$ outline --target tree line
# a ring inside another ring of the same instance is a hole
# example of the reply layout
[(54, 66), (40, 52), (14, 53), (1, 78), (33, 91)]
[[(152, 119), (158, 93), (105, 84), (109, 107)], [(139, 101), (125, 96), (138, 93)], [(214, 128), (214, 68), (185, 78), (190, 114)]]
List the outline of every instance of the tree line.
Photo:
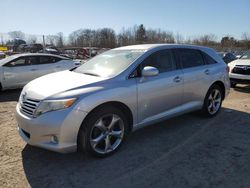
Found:
[[(221, 51), (224, 50), (245, 50), (250, 49), (250, 33), (243, 33), (240, 41), (229, 35), (222, 37), (219, 41), (216, 35), (210, 34), (203, 35), (198, 37), (190, 38), (185, 38), (179, 33), (174, 34), (173, 32), (163, 30), (159, 29), (146, 29), (144, 25), (142, 24), (127, 28), (123, 28), (120, 33), (116, 34), (114, 30), (110, 28), (92, 29), (81, 29), (71, 32), (68, 37), (64, 37), (62, 32), (58, 33), (55, 35), (49, 35), (45, 36), (45, 43), (59, 47), (90, 47), (111, 48), (128, 45), (152, 43), (169, 43), (190, 44), (201, 45), (211, 47)], [(25, 34), (20, 31), (13, 31), (8, 33), (11, 39), (18, 38), (25, 39)], [(36, 35), (30, 35), (26, 39), (28, 43), (35, 43), (38, 41)]]

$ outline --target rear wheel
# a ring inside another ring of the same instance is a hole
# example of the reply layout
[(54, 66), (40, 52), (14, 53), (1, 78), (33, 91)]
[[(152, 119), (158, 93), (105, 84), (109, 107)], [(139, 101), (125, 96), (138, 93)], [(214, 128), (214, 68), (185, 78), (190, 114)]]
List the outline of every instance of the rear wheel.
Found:
[(203, 111), (206, 116), (211, 117), (215, 116), (219, 111), (221, 107), (222, 101), (222, 90), (218, 85), (214, 85), (213, 84), (207, 93), (206, 97), (204, 101), (203, 107)]
[(90, 114), (90, 115), (86, 120), (82, 126), (79, 132), (78, 143), (78, 147), (90, 154), (97, 157), (105, 157), (117, 151), (120, 147), (123, 142), (128, 131), (128, 123), (126, 117), (120, 109), (113, 107), (105, 107), (96, 110)]

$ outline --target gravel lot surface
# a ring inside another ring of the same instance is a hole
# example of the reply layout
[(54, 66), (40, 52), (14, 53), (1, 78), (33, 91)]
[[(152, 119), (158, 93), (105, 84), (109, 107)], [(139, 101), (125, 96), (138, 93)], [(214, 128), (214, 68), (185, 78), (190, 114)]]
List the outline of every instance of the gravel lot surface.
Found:
[(235, 89), (232, 89), (228, 98), (224, 101), (222, 110), (216, 117), (211, 119), (200, 116), (194, 113), (185, 115), (177, 118), (162, 122), (140, 130), (130, 135), (127, 141), (119, 151), (110, 157), (103, 159), (96, 159), (88, 157), (80, 153), (64, 154), (59, 154), (26, 145), (19, 136), (16, 130), (16, 123), (14, 114), (15, 110), (15, 106), (19, 96), (20, 90), (8, 91), (0, 93), (0, 187), (228, 187), (250, 187), (250, 87), (242, 85)]

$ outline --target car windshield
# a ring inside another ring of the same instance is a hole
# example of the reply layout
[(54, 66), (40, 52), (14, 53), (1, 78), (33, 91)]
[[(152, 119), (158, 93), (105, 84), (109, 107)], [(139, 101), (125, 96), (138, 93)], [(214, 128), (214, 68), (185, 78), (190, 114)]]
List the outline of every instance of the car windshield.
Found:
[(144, 50), (110, 50), (97, 56), (91, 59), (73, 71), (80, 73), (96, 76), (105, 77), (112, 77), (117, 75), (122, 72), (136, 59), (142, 54), (144, 53)]
[(250, 59), (250, 51), (248, 51), (239, 58), (241, 59)]

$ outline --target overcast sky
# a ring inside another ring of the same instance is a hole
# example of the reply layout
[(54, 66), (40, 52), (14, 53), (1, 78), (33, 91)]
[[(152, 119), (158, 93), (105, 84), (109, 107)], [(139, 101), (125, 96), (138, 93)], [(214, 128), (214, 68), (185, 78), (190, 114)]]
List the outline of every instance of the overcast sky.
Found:
[(82, 28), (87, 28), (96, 29), (104, 27), (113, 28), (118, 34), (123, 27), (127, 28), (137, 24), (144, 24), (146, 28), (159, 28), (177, 33), (178, 32), (186, 37), (198, 36), (204, 34), (214, 34), (219, 37), (226, 35), (230, 35), (240, 39), (243, 32), (250, 32), (250, 0), (0, 0), (0, 7), (1, 20), (0, 29), (0, 33), (7, 33), (14, 30), (20, 30), (25, 33), (42, 35), (55, 34), (62, 31), (66, 37), (69, 34), (73, 31)]

